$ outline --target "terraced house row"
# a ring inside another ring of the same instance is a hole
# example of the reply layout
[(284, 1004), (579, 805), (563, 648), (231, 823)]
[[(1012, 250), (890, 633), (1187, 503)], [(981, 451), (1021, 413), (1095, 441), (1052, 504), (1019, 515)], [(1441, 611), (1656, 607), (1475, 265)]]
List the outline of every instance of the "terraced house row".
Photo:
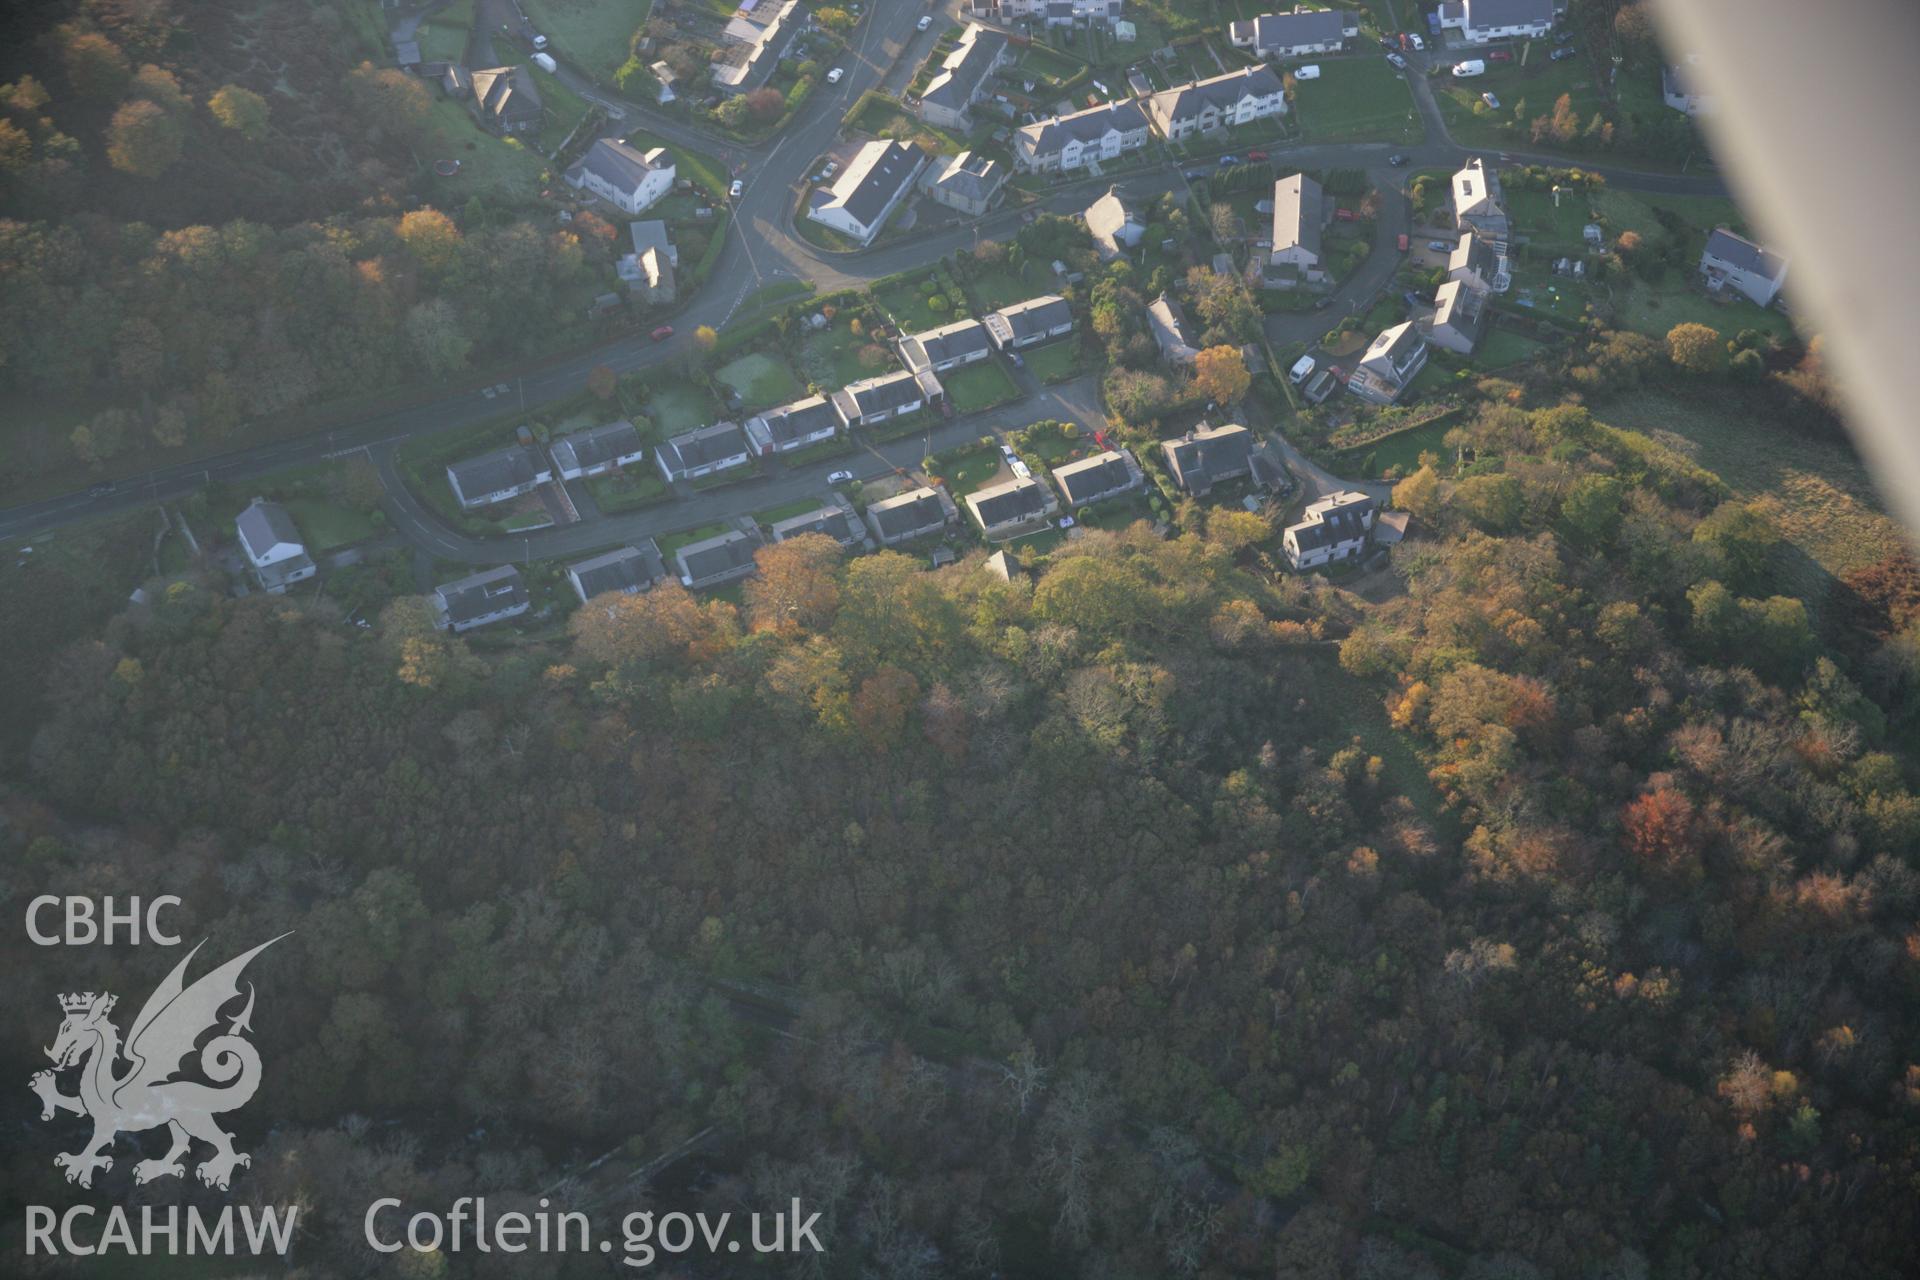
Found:
[(1259, 64), (1184, 84), (1139, 98), (1123, 98), (1065, 115), (1043, 119), (1018, 129), (1014, 145), (1015, 166), (1026, 172), (1065, 172), (1109, 163), (1145, 146), (1154, 134), (1174, 144), (1284, 114), (1289, 110), (1282, 78), (1271, 66)]

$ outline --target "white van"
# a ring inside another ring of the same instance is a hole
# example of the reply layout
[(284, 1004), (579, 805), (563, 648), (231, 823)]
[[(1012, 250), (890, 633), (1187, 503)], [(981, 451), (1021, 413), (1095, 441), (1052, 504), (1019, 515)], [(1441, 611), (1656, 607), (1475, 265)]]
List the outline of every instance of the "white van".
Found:
[(1292, 367), (1289, 372), (1289, 378), (1292, 383), (1297, 385), (1304, 381), (1313, 371), (1315, 367), (1315, 360), (1309, 355), (1300, 358)]
[(555, 60), (549, 53), (539, 52), (533, 55), (532, 61), (549, 74), (555, 74), (557, 70), (557, 64)]
[(1485, 64), (1483, 60), (1476, 59), (1461, 62), (1454, 65), (1451, 72), (1454, 77), (1463, 78), (1478, 76), (1485, 72)]
[(1311, 80), (1320, 78), (1321, 70), (1317, 64), (1299, 66), (1293, 73), (1297, 80)]

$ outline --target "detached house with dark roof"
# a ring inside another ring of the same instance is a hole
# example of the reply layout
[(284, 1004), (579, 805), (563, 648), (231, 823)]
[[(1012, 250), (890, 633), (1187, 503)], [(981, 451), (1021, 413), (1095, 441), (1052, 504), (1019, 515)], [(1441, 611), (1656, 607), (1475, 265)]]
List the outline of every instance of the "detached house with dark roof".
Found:
[(1550, 34), (1557, 5), (1555, 0), (1449, 0), (1440, 6), (1440, 24), (1443, 30), (1456, 30), (1467, 43), (1480, 44), (1501, 40), (1540, 36)]
[(984, 214), (991, 208), (1010, 175), (1009, 169), (998, 161), (968, 150), (950, 158), (934, 160), (923, 173), (921, 184), (927, 196), (937, 203), (965, 214), (976, 215)]
[(1047, 118), (1019, 128), (1014, 139), (1015, 168), (1027, 172), (1071, 171), (1096, 162), (1110, 162), (1127, 152), (1145, 147), (1150, 135), (1148, 117), (1139, 104), (1131, 99), (1097, 106), (1063, 116)]
[(530, 606), (530, 595), (518, 570), (512, 566), (502, 566), (438, 586), (431, 600), (438, 627), (459, 633), (526, 613)]
[(865, 143), (831, 187), (812, 192), (807, 217), (863, 245), (869, 244), (904, 197), (912, 190), (915, 180), (927, 164), (926, 154), (913, 144), (892, 140), (877, 140)]
[(1283, 114), (1288, 110), (1282, 78), (1269, 66), (1261, 64), (1178, 86), (1147, 98), (1147, 112), (1156, 130), (1170, 142)]
[(1070, 306), (1063, 298), (1053, 295), (1043, 295), (990, 312), (983, 320), (991, 339), (1002, 352), (1023, 349), (1071, 333), (1074, 327), (1074, 317)]
[(815, 510), (785, 518), (770, 525), (769, 530), (775, 544), (807, 533), (820, 533), (833, 538), (846, 550), (871, 549), (873, 544), (866, 527), (845, 498), (837, 495), (828, 502)]
[(732, 422), (720, 422), (671, 437), (656, 449), (656, 461), (664, 477), (670, 482), (698, 479), (747, 465), (751, 459), (749, 442), (740, 426)]
[(1199, 350), (1196, 336), (1189, 329), (1182, 309), (1178, 303), (1163, 292), (1148, 306), (1147, 319), (1149, 329), (1164, 358), (1175, 366), (1191, 366), (1196, 363)]
[(1059, 508), (1050, 490), (1032, 477), (1022, 477), (982, 489), (966, 496), (963, 502), (984, 534), (990, 539), (1011, 536), (1041, 525)]
[(622, 140), (602, 138), (595, 141), (582, 158), (565, 172), (567, 184), (603, 199), (628, 215), (637, 215), (671, 192), (676, 176), (676, 167), (670, 152), (658, 146), (642, 151)]
[(1260, 15), (1251, 19), (1230, 22), (1228, 36), (1235, 47), (1249, 50), (1257, 57), (1279, 59), (1342, 51), (1346, 40), (1359, 36), (1358, 14), (1349, 11), (1333, 10), (1309, 10), (1296, 7), (1292, 12)]
[(1319, 183), (1303, 174), (1297, 173), (1276, 181), (1272, 201), (1273, 209), (1268, 268), (1271, 273), (1282, 276), (1292, 275), (1316, 283), (1326, 277), (1322, 267), (1322, 233), (1326, 216), (1323, 190)]
[(986, 327), (978, 320), (966, 319), (901, 338), (898, 343), (901, 358), (909, 370), (916, 373), (925, 370), (941, 373), (986, 359), (993, 348)]
[(736, 517), (730, 530), (719, 535), (680, 547), (675, 554), (675, 565), (682, 585), (691, 589), (710, 588), (751, 575), (756, 569), (755, 552), (764, 544), (756, 524), (749, 517)]
[(539, 485), (553, 481), (553, 472), (546, 458), (531, 447), (515, 444), (475, 457), (447, 465), (446, 472), (451, 489), (462, 508), (468, 510), (504, 501), (532, 491)]
[(1349, 389), (1370, 402), (1384, 405), (1396, 401), (1425, 365), (1428, 354), (1427, 345), (1410, 320), (1389, 327), (1376, 336), (1362, 356), (1348, 382)]
[(1706, 287), (1713, 292), (1732, 289), (1759, 305), (1768, 307), (1778, 297), (1787, 274), (1788, 260), (1757, 244), (1721, 227), (1709, 235), (1699, 263), (1699, 270)]
[(1179, 487), (1195, 497), (1206, 496), (1216, 484), (1250, 474), (1253, 445), (1253, 434), (1243, 425), (1233, 423), (1211, 428), (1203, 423), (1180, 438), (1163, 442), (1161, 448), (1170, 475)]
[(470, 109), (483, 127), (500, 135), (522, 134), (538, 130), (543, 118), (543, 104), (531, 75), (523, 65), (472, 70), (456, 83), (463, 84), (471, 90)]
[(1322, 497), (1306, 507), (1300, 522), (1288, 527), (1283, 534), (1283, 548), (1290, 564), (1295, 570), (1309, 568), (1347, 558), (1364, 550), (1376, 515), (1376, 502), (1369, 495), (1355, 491), (1341, 491)]
[(610, 593), (633, 594), (645, 591), (670, 576), (658, 548), (650, 538), (633, 545), (624, 546), (567, 566), (567, 577), (583, 604), (598, 596)]
[(562, 480), (574, 480), (602, 475), (641, 460), (644, 455), (644, 444), (639, 430), (628, 420), (623, 419), (563, 435), (549, 447), (555, 470)]
[(957, 516), (957, 511), (949, 497), (942, 491), (923, 486), (867, 505), (866, 521), (874, 536), (884, 546), (892, 546), (944, 531)]
[(973, 23), (968, 23), (955, 49), (942, 61), (942, 69), (923, 90), (918, 109), (919, 117), (927, 123), (947, 128), (964, 129), (970, 127), (969, 109), (984, 96), (994, 72), (1010, 59), (1011, 50), (1005, 33)]
[(855, 382), (833, 393), (832, 400), (846, 426), (869, 425), (915, 412), (939, 400), (945, 394), (937, 377), (930, 369), (917, 372), (901, 371)]
[(1123, 449), (1098, 453), (1086, 458), (1063, 464), (1052, 469), (1052, 476), (1071, 510), (1093, 503), (1137, 490), (1144, 484), (1144, 474), (1131, 453)]
[(748, 419), (745, 428), (748, 440), (754, 450), (762, 456), (795, 451), (833, 438), (843, 424), (835, 405), (825, 397), (814, 396), (771, 409)]
[(301, 535), (289, 512), (281, 504), (256, 497), (236, 519), (236, 528), (241, 548), (262, 590), (272, 594), (284, 593), (289, 585), (315, 577), (317, 567), (306, 551)]

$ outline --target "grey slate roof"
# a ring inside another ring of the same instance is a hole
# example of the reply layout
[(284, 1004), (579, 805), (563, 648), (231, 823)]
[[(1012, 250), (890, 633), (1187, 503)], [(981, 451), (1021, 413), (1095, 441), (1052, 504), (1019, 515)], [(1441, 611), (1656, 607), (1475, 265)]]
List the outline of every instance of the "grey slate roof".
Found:
[(578, 580), (582, 594), (588, 599), (609, 591), (632, 591), (645, 589), (667, 576), (664, 563), (655, 544), (650, 539), (637, 546), (625, 546), (570, 565), (569, 570)]
[(628, 225), (634, 254), (643, 254), (649, 249), (656, 249), (665, 254), (675, 266), (678, 262), (677, 248), (671, 243), (666, 222), (656, 219), (634, 220)]
[(833, 186), (833, 200), (862, 226), (870, 226), (887, 204), (915, 173), (924, 157), (919, 147), (895, 140), (867, 144), (855, 161)]
[(512, 566), (502, 566), (439, 586), (436, 593), (443, 603), (447, 619), (456, 625), (515, 607), (524, 607), (529, 601), (529, 595), (519, 571)]
[(992, 314), (1004, 323), (1013, 340), (1017, 342), (1036, 334), (1044, 334), (1060, 325), (1070, 323), (1072, 319), (1072, 309), (1064, 299), (1054, 295), (1044, 295), (1001, 308)]
[(1323, 513), (1319, 519), (1293, 526), (1286, 531), (1292, 535), (1297, 547), (1303, 552), (1317, 549), (1321, 547), (1364, 537), (1366, 530), (1360, 507), (1356, 506), (1337, 509)]
[(922, 487), (870, 505), (867, 511), (883, 535), (890, 538), (944, 523), (947, 515), (937, 496), (930, 488)]
[(1726, 263), (1736, 269), (1753, 273), (1771, 279), (1777, 276), (1785, 264), (1785, 259), (1765, 248), (1724, 228), (1719, 228), (1710, 233), (1705, 246), (1705, 254)]
[(255, 557), (263, 555), (280, 543), (303, 545), (302, 538), (289, 513), (280, 504), (257, 499), (236, 518), (237, 532)]
[(1182, 85), (1155, 95), (1152, 100), (1155, 112), (1170, 122), (1176, 123), (1199, 115), (1210, 105), (1224, 109), (1237, 103), (1245, 96), (1265, 97), (1282, 91), (1283, 83), (1271, 66), (1263, 63)]
[(1251, 432), (1239, 424), (1228, 424), (1217, 428), (1200, 428), (1179, 439), (1163, 442), (1163, 452), (1178, 481), (1190, 489), (1196, 484), (1203, 486), (1248, 469), (1253, 440)]
[(803, 437), (830, 426), (836, 429), (841, 425), (841, 420), (828, 399), (820, 396), (814, 396), (769, 410), (759, 416), (765, 424), (771, 440), (776, 446)]
[(622, 419), (567, 434), (553, 444), (552, 450), (557, 464), (564, 468), (578, 467), (587, 468), (640, 452), (643, 446), (640, 432), (630, 421)]
[(949, 360), (962, 358), (990, 350), (991, 344), (986, 329), (978, 320), (966, 319), (909, 336), (905, 341), (917, 344), (925, 354), (929, 364), (939, 364)]
[(458, 480), (460, 491), (470, 498), (533, 483), (544, 467), (532, 449), (526, 446), (514, 444), (492, 452), (452, 463), (448, 469)]
[(1320, 253), (1324, 208), (1323, 192), (1319, 182), (1297, 173), (1276, 181), (1273, 200), (1272, 250), (1276, 252), (1297, 246), (1319, 258)]
[(997, 161), (968, 150), (954, 157), (937, 174), (933, 180), (934, 186), (972, 200), (986, 200), (1005, 182), (1007, 174), (1006, 166)]
[(1125, 455), (1118, 452), (1103, 452), (1098, 454), (1053, 468), (1053, 476), (1070, 503), (1077, 506), (1130, 486), (1135, 476)]
[(943, 71), (931, 81), (922, 95), (922, 100), (956, 111), (962, 111), (969, 105), (982, 82), (1008, 43), (1005, 33), (969, 23), (958, 47), (943, 60)]
[(723, 422), (703, 427), (672, 437), (660, 448), (678, 462), (675, 471), (688, 470), (734, 456), (750, 452), (747, 441), (741, 428), (733, 422)]
[(680, 548), (677, 558), (684, 575), (696, 582), (721, 574), (741, 571), (753, 563), (754, 554), (761, 544), (757, 535), (738, 530), (732, 531)]
[(1256, 49), (1281, 48), (1340, 41), (1347, 28), (1358, 24), (1352, 15), (1338, 10), (1311, 10), (1290, 13), (1264, 14), (1250, 20), (1232, 22), (1230, 30), (1231, 38), (1237, 41), (1253, 40)]
[[(643, 152), (622, 140), (602, 138), (596, 140), (581, 159), (571, 169), (568, 176), (577, 180), (576, 175), (583, 171), (591, 172), (620, 191), (632, 191), (655, 169), (671, 168), (673, 163), (670, 153), (660, 146)], [(636, 242), (636, 253), (642, 248)]]
[(967, 501), (984, 527), (990, 528), (1011, 522), (1033, 518), (1044, 514), (1047, 504), (1046, 490), (1038, 481), (1029, 477), (1017, 479), (984, 489), (968, 496)]
[(806, 533), (824, 533), (844, 545), (856, 543), (864, 539), (865, 534), (855, 515), (848, 509), (839, 505), (825, 505), (813, 511), (793, 516), (774, 523), (769, 527), (776, 543)]
[(542, 100), (530, 74), (522, 65), (484, 69), (475, 69), (470, 72), (471, 85), (477, 103), (484, 114), (494, 119), (510, 123), (538, 119), (543, 108)]
[(1147, 128), (1146, 115), (1137, 101), (1129, 99), (1121, 102), (1104, 104), (1068, 115), (1041, 120), (1019, 131), (1030, 138), (1035, 154), (1046, 155), (1059, 150), (1072, 140), (1087, 142), (1100, 138), (1112, 129), (1126, 134)]
[(927, 393), (913, 373), (904, 370), (849, 384), (835, 394), (845, 408), (849, 403), (855, 411), (848, 416), (863, 417), (878, 412), (888, 412), (926, 399)]

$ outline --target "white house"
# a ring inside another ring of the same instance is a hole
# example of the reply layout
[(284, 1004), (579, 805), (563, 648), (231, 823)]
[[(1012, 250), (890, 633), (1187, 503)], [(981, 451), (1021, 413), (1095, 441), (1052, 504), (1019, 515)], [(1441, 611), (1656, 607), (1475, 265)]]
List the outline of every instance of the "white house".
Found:
[(463, 509), (471, 509), (504, 501), (532, 491), (539, 485), (552, 482), (553, 472), (546, 458), (531, 447), (515, 444), (486, 454), (452, 463), (446, 469), (450, 487)]
[(1111, 25), (1121, 20), (1124, 0), (966, 0), (966, 8), (972, 16), (991, 19), (1006, 24), (1021, 21), (1039, 22), (1050, 28), (1095, 23)]
[(1014, 139), (1015, 168), (1028, 172), (1070, 171), (1095, 163), (1111, 162), (1126, 152), (1145, 147), (1150, 133), (1147, 115), (1138, 103), (1130, 99), (1121, 102), (1107, 103), (1066, 115), (1044, 119), (1018, 129)]
[(1146, 224), (1133, 205), (1122, 196), (1117, 187), (1111, 186), (1084, 211), (1083, 219), (1093, 238), (1102, 261), (1111, 261), (1139, 245), (1146, 232)]
[(1324, 193), (1319, 183), (1303, 174), (1297, 173), (1276, 181), (1272, 200), (1273, 206), (1269, 267), (1293, 272), (1310, 281), (1322, 280), (1322, 234), (1325, 217)]
[(927, 164), (927, 156), (915, 145), (895, 140), (877, 140), (865, 143), (830, 188), (813, 191), (807, 217), (864, 245), (870, 243), (906, 194), (912, 190), (915, 179)]
[(1708, 289), (1717, 292), (1730, 287), (1761, 306), (1770, 306), (1781, 290), (1787, 273), (1788, 260), (1757, 244), (1721, 227), (1709, 235), (1698, 268)]
[(1296, 569), (1311, 568), (1355, 555), (1364, 549), (1375, 518), (1376, 504), (1369, 495), (1354, 491), (1341, 491), (1322, 497), (1306, 507), (1301, 521), (1287, 528), (1283, 536), (1283, 547), (1290, 565)]
[(968, 495), (963, 501), (985, 535), (990, 538), (1004, 537), (1038, 525), (1059, 508), (1049, 488), (1029, 476), (990, 486)]
[(1288, 109), (1282, 79), (1269, 65), (1261, 64), (1178, 86), (1147, 98), (1147, 112), (1156, 130), (1169, 141), (1180, 141), (1196, 134), (1212, 132), (1220, 128), (1238, 126), (1285, 113)]
[(1043, 295), (990, 312), (983, 320), (996, 347), (1003, 351), (1012, 351), (1035, 345), (1071, 333), (1074, 327), (1074, 317), (1070, 306), (1064, 299), (1054, 295)]
[(868, 504), (866, 520), (875, 538), (883, 545), (890, 546), (942, 531), (957, 517), (957, 510), (944, 492), (925, 486)]
[(955, 49), (942, 61), (942, 68), (922, 92), (918, 108), (919, 117), (927, 123), (948, 128), (964, 129), (970, 126), (969, 110), (985, 95), (993, 73), (1011, 58), (1011, 50), (1006, 34), (974, 23), (968, 23)]
[(549, 450), (556, 470), (562, 480), (574, 480), (601, 475), (638, 461), (644, 456), (644, 446), (640, 432), (629, 420), (620, 420), (570, 433), (553, 442)]
[(432, 598), (436, 622), (441, 629), (462, 632), (526, 613), (530, 606), (530, 595), (518, 570), (512, 566), (503, 566), (438, 586)]
[(751, 457), (749, 443), (741, 427), (732, 422), (720, 422), (671, 437), (656, 449), (656, 461), (661, 472), (669, 482), (698, 479), (749, 464)]
[(1504, 253), (1509, 237), (1510, 227), (1497, 170), (1488, 168), (1480, 157), (1472, 157), (1451, 179), (1453, 210), (1457, 227), (1462, 230), (1471, 230), (1489, 242), (1495, 253)]
[(969, 318), (915, 334), (903, 336), (898, 343), (899, 352), (908, 369), (916, 373), (925, 370), (941, 373), (986, 359), (991, 353), (992, 345), (987, 329), (980, 321)]
[(1488, 315), (1487, 306), (1489, 294), (1466, 280), (1448, 280), (1439, 286), (1435, 293), (1435, 310), (1426, 333), (1427, 340), (1435, 345), (1460, 354), (1470, 354), (1483, 334)]
[(940, 398), (945, 393), (936, 375), (929, 369), (918, 371), (900, 371), (851, 383), (834, 393), (831, 398), (846, 426), (869, 425), (915, 412)]
[(1557, 0), (1450, 0), (1440, 6), (1440, 22), (1443, 29), (1457, 30), (1464, 41), (1474, 44), (1485, 44), (1493, 41), (1543, 36), (1551, 32)]
[(262, 589), (273, 594), (283, 593), (290, 584), (314, 577), (318, 569), (306, 551), (297, 527), (286, 509), (279, 504), (257, 497), (236, 519), (236, 527), (241, 547)]
[(1291, 13), (1262, 14), (1252, 19), (1234, 21), (1229, 24), (1229, 37), (1235, 47), (1246, 49), (1263, 58), (1279, 59), (1342, 51), (1346, 40), (1359, 36), (1358, 14), (1349, 11), (1335, 10), (1309, 10), (1296, 7)]
[(1428, 353), (1427, 345), (1409, 320), (1383, 330), (1368, 347), (1348, 381), (1349, 390), (1374, 404), (1389, 404), (1396, 400), (1424, 367)]
[(834, 438), (842, 425), (838, 412), (826, 397), (813, 396), (769, 410), (748, 419), (745, 427), (748, 439), (753, 448), (763, 456), (794, 451)]
[(670, 153), (663, 147), (655, 147), (643, 152), (622, 140), (601, 138), (595, 141), (580, 161), (566, 171), (565, 179), (570, 185), (589, 192), (631, 215), (640, 213), (670, 192), (675, 182), (676, 167)]

